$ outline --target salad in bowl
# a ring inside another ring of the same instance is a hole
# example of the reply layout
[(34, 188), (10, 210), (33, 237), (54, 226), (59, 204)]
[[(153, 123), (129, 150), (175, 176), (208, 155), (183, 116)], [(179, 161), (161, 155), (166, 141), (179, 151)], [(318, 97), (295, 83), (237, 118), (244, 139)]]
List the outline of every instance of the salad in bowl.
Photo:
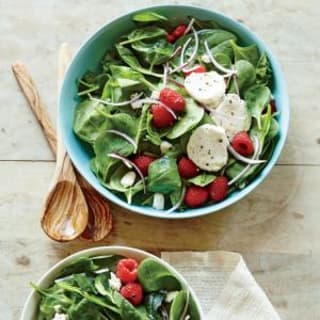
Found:
[(172, 267), (162, 260), (148, 253), (135, 249), (123, 247), (98, 247), (77, 253), (67, 258), (54, 267), (42, 278), (38, 284), (32, 284), (34, 290), (27, 300), (21, 320), (33, 319), (50, 320), (78, 320), (82, 319), (101, 320), (163, 320), (167, 319), (174, 320), (197, 320), (202, 319), (202, 312), (198, 302), (192, 290), (181, 276)]
[(79, 50), (69, 68), (61, 91), (59, 120), (63, 138), (73, 163), (90, 184), (108, 199), (123, 207), (136, 212), (156, 217), (169, 218), (195, 217), (222, 209), (242, 198), (255, 188), (268, 174), (277, 160), (285, 142), (289, 119), (289, 106), (284, 80), (278, 64), (266, 46), (254, 34), (241, 24), (220, 14), (196, 7), (174, 5), (153, 7), (119, 17), (96, 32)]

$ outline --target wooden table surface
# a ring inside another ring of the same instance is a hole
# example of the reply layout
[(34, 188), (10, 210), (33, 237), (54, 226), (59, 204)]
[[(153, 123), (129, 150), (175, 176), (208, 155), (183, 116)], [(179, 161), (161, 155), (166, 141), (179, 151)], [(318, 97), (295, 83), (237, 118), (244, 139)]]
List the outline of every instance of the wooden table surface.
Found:
[[(215, 1), (184, 1), (183, 2), (218, 10), (242, 21), (264, 39), (280, 61), (287, 81), (291, 104), (291, 119), (288, 140), (278, 163), (266, 180), (244, 200), (221, 212), (200, 218), (182, 221), (157, 220), (130, 213), (114, 205), (111, 206), (115, 222), (113, 234), (100, 244), (116, 244), (134, 246), (158, 253), (162, 250), (232, 250), (243, 254), (256, 279), (266, 292), (283, 319), (320, 319), (320, 239), (319, 234), (320, 214), (319, 210), (320, 166), (320, 90), (319, 79), (320, 69), (319, 6), (317, 0)], [(29, 289), (29, 282), (36, 279), (52, 265), (62, 258), (80, 249), (97, 245), (81, 241), (64, 244), (55, 243), (46, 237), (38, 225), (42, 202), (55, 166), (53, 156), (34, 117), (18, 89), (9, 65), (18, 58), (24, 61), (32, 73), (53, 119), (56, 112), (56, 71), (57, 51), (60, 43), (66, 41), (75, 48), (99, 26), (117, 15), (144, 5), (164, 3), (168, 1), (98, 1), (82, 1), (0, 0), (0, 83), (0, 142), (0, 226), (0, 319), (18, 319), (20, 312)]]

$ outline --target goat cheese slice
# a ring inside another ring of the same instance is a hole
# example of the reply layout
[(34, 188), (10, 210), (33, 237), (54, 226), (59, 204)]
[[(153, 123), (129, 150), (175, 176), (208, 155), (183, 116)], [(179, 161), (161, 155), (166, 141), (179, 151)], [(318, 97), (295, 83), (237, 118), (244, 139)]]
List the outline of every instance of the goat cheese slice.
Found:
[(227, 137), (230, 141), (238, 132), (245, 131), (249, 131), (251, 124), (251, 117), (246, 105), (245, 101), (241, 99), (238, 95), (234, 94), (226, 94), (223, 100), (216, 109), (211, 111), (211, 115), (215, 123), (225, 129)]
[(226, 86), (224, 78), (216, 72), (210, 71), (211, 72), (197, 73), (192, 73), (186, 77), (184, 82), (185, 88), (191, 97), (200, 103), (204, 104), (210, 108), (215, 108), (220, 102), (222, 100), (226, 90)]
[(227, 148), (228, 142), (224, 128), (215, 125), (209, 124), (204, 124), (196, 129), (192, 134), (188, 142), (187, 147), (187, 153), (189, 158), (200, 168), (204, 170), (212, 172), (220, 170), (224, 166), (226, 165), (228, 159), (228, 155)]

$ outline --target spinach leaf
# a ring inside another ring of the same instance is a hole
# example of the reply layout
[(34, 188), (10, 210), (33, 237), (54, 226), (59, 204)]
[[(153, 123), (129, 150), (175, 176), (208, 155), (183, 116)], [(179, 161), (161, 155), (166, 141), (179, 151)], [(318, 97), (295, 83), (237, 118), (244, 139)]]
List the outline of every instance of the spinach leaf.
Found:
[(138, 194), (139, 193), (144, 190), (143, 184), (141, 180), (140, 180), (131, 187), (124, 192), (125, 195), (128, 203), (131, 204), (134, 196)]
[[(247, 89), (255, 83), (256, 77), (255, 69), (251, 63), (245, 60), (240, 60), (235, 63), (235, 67), (237, 71), (237, 81), (241, 97), (243, 97), (245, 93), (246, 89)], [(229, 93), (236, 93), (236, 89), (235, 87), (234, 80), (232, 80), (232, 81), (229, 88)]]
[(234, 57), (234, 50), (233, 52), (232, 42), (230, 39), (219, 44), (213, 48), (212, 47), (211, 52), (214, 56), (218, 53), (221, 53), (229, 57), (232, 61)]
[(152, 120), (153, 116), (151, 112), (147, 113), (146, 128), (147, 131), (146, 138), (149, 141), (153, 144), (156, 145), (160, 145), (162, 141), (161, 137), (159, 133), (153, 129)]
[(125, 320), (146, 320), (145, 316), (139, 309), (134, 307), (129, 301), (123, 298), (121, 301), (120, 308), (120, 314), (122, 319)]
[(105, 187), (109, 188), (108, 189), (120, 192), (124, 192), (128, 190), (129, 189), (128, 187), (124, 187), (121, 183), (121, 180), (122, 178), (129, 170), (125, 165), (121, 163), (119, 166), (111, 175), (108, 183), (105, 184)]
[(163, 64), (164, 63), (169, 60), (169, 59), (172, 55), (174, 51), (174, 45), (173, 45), (166, 40), (167, 39), (160, 39), (151, 43), (144, 42), (142, 41), (138, 41), (132, 44), (132, 48), (136, 51), (140, 53), (141, 58), (148, 64), (149, 64), (151, 68), (155, 65)]
[(207, 41), (209, 48), (214, 47), (228, 40), (232, 40), (236, 41), (237, 39), (236, 35), (228, 31), (220, 29), (216, 29), (212, 30), (207, 30), (209, 31), (205, 33), (201, 40), (202, 43), (205, 39)]
[(110, 68), (113, 78), (118, 80), (117, 81), (118, 85), (123, 89), (124, 88), (131, 87), (133, 86), (138, 92), (139, 88), (139, 84), (142, 91), (145, 87), (151, 90), (155, 90), (156, 88), (153, 84), (146, 80), (144, 76), (139, 72), (129, 67), (116, 65), (111, 65)]
[(154, 26), (145, 26), (147, 27), (135, 29), (127, 35), (128, 40), (122, 41), (119, 45), (124, 45), (133, 43), (137, 41), (155, 39), (153, 38), (165, 37), (167, 33), (164, 29)]
[(271, 85), (272, 77), (272, 71), (270, 63), (267, 57), (266, 53), (265, 53), (263, 54), (262, 54), (258, 62), (256, 67), (257, 83), (258, 84), (269, 86)]
[(137, 127), (137, 132), (135, 137), (135, 141), (138, 146), (139, 146), (140, 140), (144, 137), (147, 130), (147, 126), (148, 112), (149, 107), (147, 104), (143, 106), (139, 120)]
[(261, 127), (261, 123), (260, 119), (261, 115), (264, 110), (268, 105), (271, 99), (271, 93), (269, 88), (265, 86), (261, 85), (257, 85), (257, 86), (252, 87), (246, 91), (245, 95), (245, 99), (247, 104), (247, 107), (252, 117), (256, 119), (258, 123), (258, 127), (260, 128)]
[(146, 12), (139, 13), (134, 15), (132, 19), (137, 22), (149, 22), (161, 21), (165, 21), (169, 20), (165, 17), (154, 12), (148, 11), (144, 11)]
[(107, 273), (102, 273), (95, 277), (94, 281), (94, 285), (96, 290), (100, 295), (105, 296), (110, 288), (109, 281), (110, 277), (110, 273), (109, 272)]
[(186, 101), (185, 112), (166, 135), (167, 139), (175, 139), (183, 135), (187, 132), (191, 130), (200, 122), (203, 117), (204, 113), (204, 108), (200, 107), (195, 103), (193, 99), (188, 98), (184, 100)]
[(268, 133), (266, 137), (266, 141), (269, 141), (275, 138), (277, 138), (276, 137), (280, 131), (280, 127), (278, 122), (273, 116), (271, 119), (270, 128)]
[(131, 50), (119, 44), (115, 45), (115, 46), (120, 57), (123, 61), (133, 69), (144, 74), (159, 78), (162, 78), (163, 76), (162, 74), (158, 74), (142, 66), (137, 58)]
[(199, 186), (203, 187), (208, 185), (209, 184), (213, 181), (215, 180), (216, 176), (212, 174), (206, 173), (202, 173), (197, 176), (193, 178), (189, 179), (188, 178), (188, 182), (193, 184)]
[(229, 56), (221, 52), (218, 52), (214, 54), (214, 57), (215, 59), (218, 63), (226, 68), (227, 68), (231, 69), (232, 63), (232, 62)]
[(148, 258), (143, 260), (140, 264), (138, 268), (138, 278), (143, 288), (146, 292), (150, 292), (164, 290), (172, 291), (181, 289), (181, 285), (177, 278), (165, 267), (161, 264), (151, 258)]
[(182, 290), (176, 295), (176, 296), (171, 305), (170, 310), (170, 314), (169, 319), (172, 320), (179, 320), (184, 319), (187, 313), (188, 309), (189, 301), (189, 297), (190, 293), (188, 291)]
[(87, 299), (83, 298), (80, 302), (72, 304), (67, 313), (68, 317), (69, 320), (85, 320), (90, 319), (99, 320), (103, 320), (104, 318), (101, 314), (99, 308), (95, 305), (88, 301)]
[(258, 48), (255, 44), (245, 47), (241, 47), (237, 45), (234, 41), (231, 41), (231, 44), (233, 48), (235, 61), (244, 60), (248, 61), (249, 62), (254, 66), (256, 66), (260, 56)]
[(147, 187), (148, 191), (153, 192), (157, 192), (166, 194), (174, 191), (181, 188), (181, 179), (179, 175), (178, 168), (176, 163), (176, 159), (167, 157), (163, 157), (156, 160), (151, 163), (148, 169), (148, 182)]
[(89, 100), (85, 100), (79, 104), (76, 108), (73, 121), (73, 129), (77, 136), (86, 142), (93, 143), (100, 134), (106, 129), (107, 125), (107, 118), (100, 113), (106, 108), (104, 106), (95, 101)]
[(149, 320), (161, 320), (162, 318), (160, 315), (159, 310), (164, 301), (166, 294), (165, 292), (161, 291), (159, 292), (155, 292), (147, 295), (145, 299), (146, 308), (148, 317)]
[(84, 95), (88, 93), (100, 94), (106, 81), (108, 80), (109, 76), (107, 72), (101, 72), (100, 70), (96, 72), (88, 71), (84, 74), (84, 76), (79, 80), (78, 85), (78, 95), (80, 96)]

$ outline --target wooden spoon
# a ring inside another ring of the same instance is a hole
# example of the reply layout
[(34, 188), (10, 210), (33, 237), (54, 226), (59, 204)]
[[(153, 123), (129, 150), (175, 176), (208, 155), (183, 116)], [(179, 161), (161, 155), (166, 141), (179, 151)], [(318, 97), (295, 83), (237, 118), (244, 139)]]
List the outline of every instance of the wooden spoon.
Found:
[[(88, 240), (97, 241), (101, 240), (109, 234), (112, 228), (112, 216), (110, 213), (108, 203), (82, 178), (83, 177), (76, 172), (76, 177), (85, 197), (89, 211), (88, 223), (81, 237)], [(37, 118), (46, 136), (50, 146), (54, 153), (56, 153), (57, 144), (56, 133), (46, 111), (46, 109), (40, 97), (39, 93), (33, 80), (26, 68), (24, 64), (20, 62), (17, 62), (12, 65), (13, 72), (30, 106)], [(68, 239), (63, 238), (49, 235), (52, 238), (59, 241), (67, 241)]]

